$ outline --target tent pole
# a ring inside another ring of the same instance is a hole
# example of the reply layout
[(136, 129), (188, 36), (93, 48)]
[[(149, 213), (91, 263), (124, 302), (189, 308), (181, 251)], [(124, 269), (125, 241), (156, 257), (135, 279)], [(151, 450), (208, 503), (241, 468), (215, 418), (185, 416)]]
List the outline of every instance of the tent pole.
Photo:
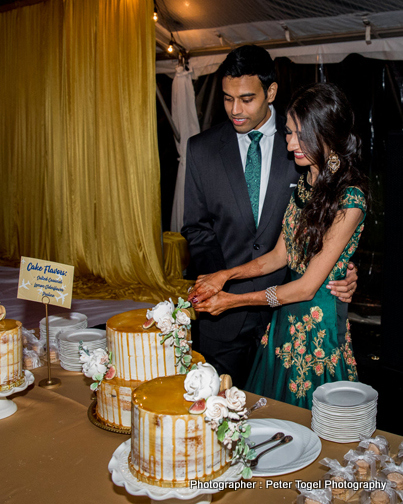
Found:
[(173, 121), (172, 117), (168, 108), (159, 89), (158, 84), (156, 86), (156, 93), (159, 101), (170, 124), (171, 127), (175, 138), (178, 143), (180, 143), (180, 135)]

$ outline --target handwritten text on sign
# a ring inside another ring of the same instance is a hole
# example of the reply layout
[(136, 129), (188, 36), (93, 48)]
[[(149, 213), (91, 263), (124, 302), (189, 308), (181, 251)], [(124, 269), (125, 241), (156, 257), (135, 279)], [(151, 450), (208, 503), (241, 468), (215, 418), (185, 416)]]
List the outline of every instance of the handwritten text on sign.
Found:
[[(23, 299), (39, 302), (44, 302), (55, 305), (70, 309), (71, 306), (74, 274), (74, 268), (73, 266), (37, 259), (22, 257), (21, 259), (18, 292), (17, 297)], [(46, 295), (46, 300), (43, 299)]]

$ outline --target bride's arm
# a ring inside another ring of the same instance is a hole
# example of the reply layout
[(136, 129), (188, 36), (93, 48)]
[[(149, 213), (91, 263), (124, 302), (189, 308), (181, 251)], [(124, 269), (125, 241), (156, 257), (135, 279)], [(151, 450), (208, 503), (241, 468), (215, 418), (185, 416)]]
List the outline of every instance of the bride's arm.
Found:
[(266, 275), (286, 266), (286, 249), (284, 239), (281, 232), (277, 242), (273, 250), (251, 261), (240, 266), (225, 270), (221, 270), (215, 273), (199, 276), (193, 288), (190, 292), (188, 299), (194, 303), (199, 303), (205, 300), (221, 291), (225, 283), (230, 280), (234, 280), (252, 278)]
[[(277, 299), (282, 305), (312, 299), (331, 271), (355, 231), (363, 216), (363, 212), (357, 208), (350, 208), (337, 214), (335, 221), (325, 236), (321, 252), (312, 258), (303, 276), (296, 280), (277, 287)], [(228, 309), (245, 306), (267, 305), (266, 291), (260, 291), (236, 295), (220, 292), (215, 296), (194, 306), (197, 311), (202, 311), (217, 315)]]

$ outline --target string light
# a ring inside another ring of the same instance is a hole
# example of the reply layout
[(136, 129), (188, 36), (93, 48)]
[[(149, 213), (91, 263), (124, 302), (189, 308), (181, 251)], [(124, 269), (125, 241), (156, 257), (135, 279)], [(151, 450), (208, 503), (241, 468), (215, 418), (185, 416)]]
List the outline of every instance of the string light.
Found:
[(156, 0), (154, 0), (154, 7), (153, 18), (154, 22), (157, 22), (158, 20), (158, 13)]
[(169, 45), (167, 49), (168, 52), (171, 53), (174, 51), (174, 47), (175, 41), (172, 33), (171, 32), (171, 37)]

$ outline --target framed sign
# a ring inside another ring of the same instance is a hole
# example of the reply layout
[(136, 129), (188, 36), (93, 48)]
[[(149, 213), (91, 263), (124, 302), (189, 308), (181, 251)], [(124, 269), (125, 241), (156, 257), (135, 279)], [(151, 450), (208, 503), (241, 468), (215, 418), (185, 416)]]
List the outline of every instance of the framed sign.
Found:
[(47, 298), (46, 303), (70, 309), (71, 305), (74, 274), (74, 267), (70, 265), (66, 265), (54, 262), (25, 257), (21, 257), (19, 280), (17, 298), (39, 302), (43, 302), (43, 297)]

